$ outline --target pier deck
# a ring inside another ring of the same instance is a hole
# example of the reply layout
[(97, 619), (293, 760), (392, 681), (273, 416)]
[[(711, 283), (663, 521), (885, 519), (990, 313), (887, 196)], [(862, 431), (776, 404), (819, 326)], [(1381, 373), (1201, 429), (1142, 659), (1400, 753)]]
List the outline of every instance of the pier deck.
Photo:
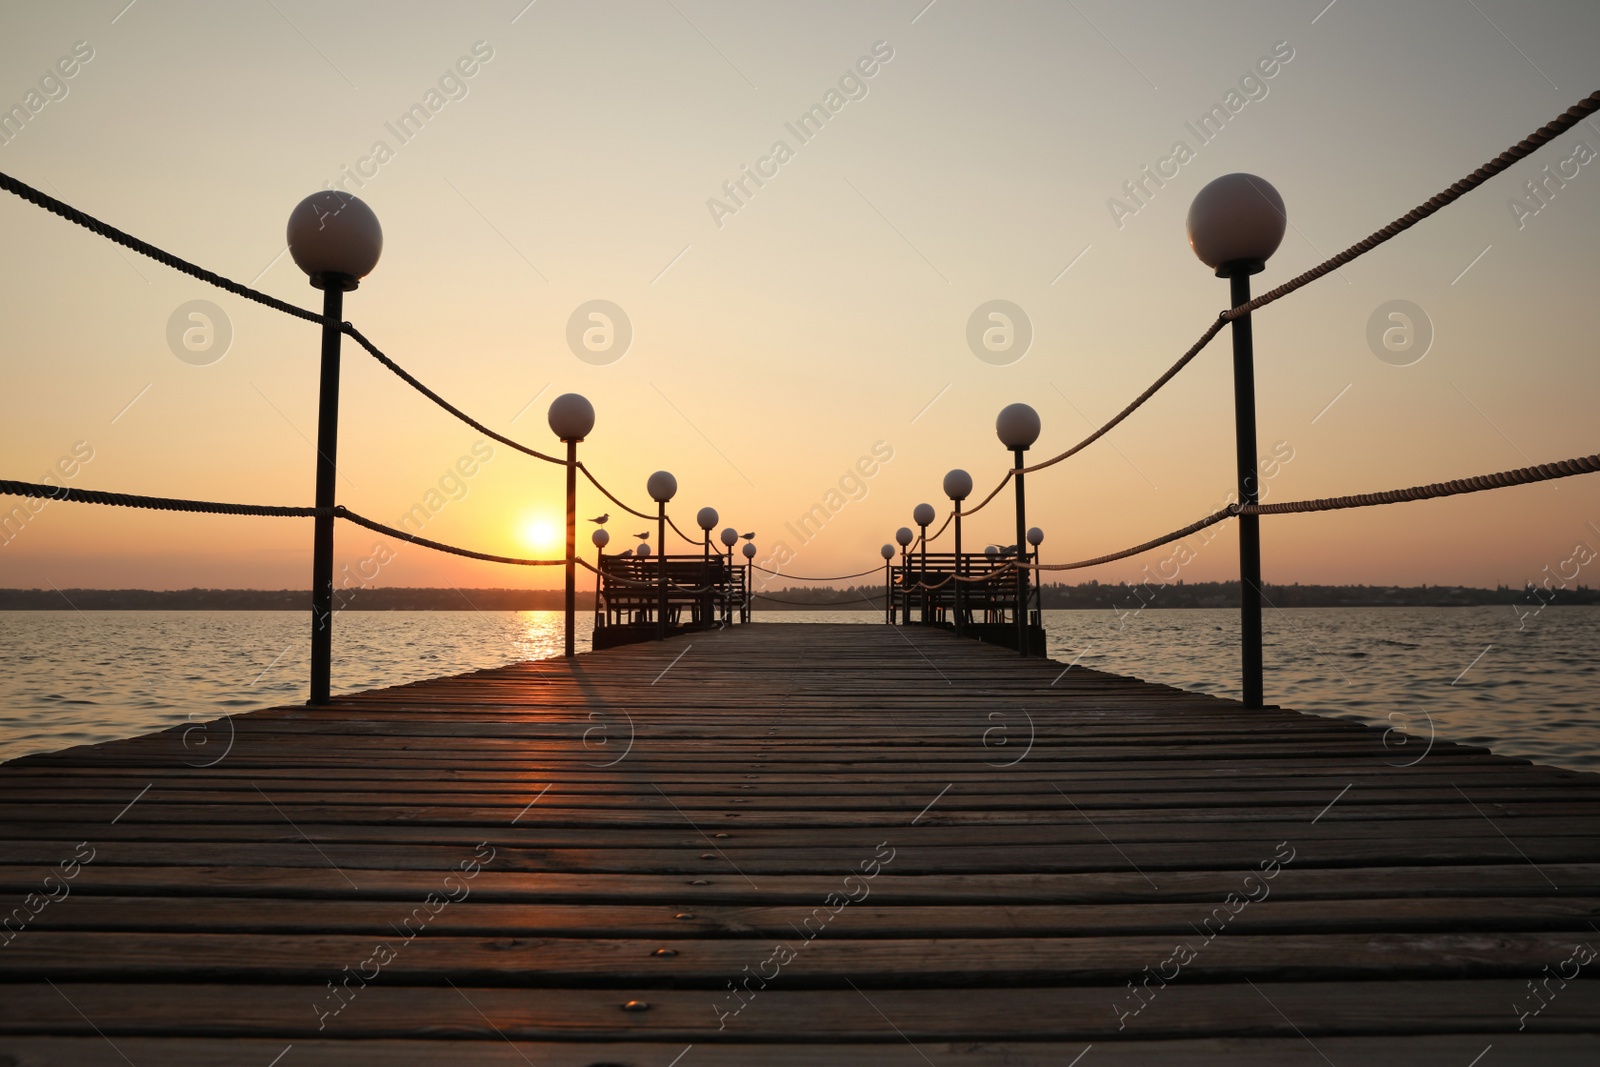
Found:
[(1416, 736), (1409, 741), (1352, 722), (1239, 704), (1015, 654), (918, 627), (758, 624), (358, 694), (317, 710), (291, 706), (0, 766), (0, 912), (0, 1065), (433, 1064), (682, 1067), (746, 1065), (1253, 1064), (1593, 1064), (1599, 1051), (1600, 779)]

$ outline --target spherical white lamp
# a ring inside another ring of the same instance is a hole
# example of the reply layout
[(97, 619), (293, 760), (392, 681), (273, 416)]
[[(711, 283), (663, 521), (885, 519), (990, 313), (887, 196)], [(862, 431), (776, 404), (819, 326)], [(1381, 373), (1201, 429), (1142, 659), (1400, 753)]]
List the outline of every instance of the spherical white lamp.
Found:
[(1042, 529), (1038, 527), (1030, 527), (1026, 534), (1026, 539), (1029, 544), (1036, 548), (1042, 543), (1044, 536)]
[(1217, 178), (1202, 188), (1191, 204), (1186, 223), (1189, 242), (1196, 256), (1220, 276), (1258, 273), (1280, 245), (1287, 226), (1284, 202), (1275, 188), (1262, 178), (1247, 173), (1233, 173)]
[(739, 538), (738, 532), (732, 527), (727, 527), (722, 530), (719, 536), (722, 543), (725, 547), (732, 548), (737, 542)]
[(651, 548), (648, 542), (642, 542), (634, 548), (633, 555), (638, 558), (648, 558), (651, 554)]
[(907, 547), (914, 541), (915, 535), (911, 529), (907, 527), (900, 527), (895, 534), (895, 540), (902, 548)]
[(658, 503), (667, 503), (673, 498), (677, 490), (677, 483), (675, 478), (671, 473), (664, 471), (657, 471), (650, 476), (647, 482), (647, 491), (651, 498)]
[(963, 469), (953, 469), (946, 474), (943, 483), (943, 489), (949, 499), (958, 503), (967, 498), (972, 493), (973, 483), (970, 474)]
[(595, 412), (591, 403), (584, 396), (574, 393), (559, 395), (552, 403), (548, 412), (548, 423), (553, 433), (563, 442), (582, 442), (592, 430), (595, 422)]
[(1015, 403), (1003, 408), (996, 420), (996, 431), (999, 438), (1006, 447), (1013, 450), (1027, 450), (1037, 439), (1041, 431), (1041, 422), (1037, 413), (1029, 404)]
[(893, 558), (895, 550), (893, 545), (888, 544), (884, 544), (880, 551), (883, 559), (890, 560)]
[(932, 505), (925, 503), (921, 503), (914, 508), (913, 515), (914, 520), (918, 526), (925, 527), (932, 524), (936, 517), (936, 512)]
[(741, 550), (746, 559), (753, 559), (757, 553), (756, 546), (751, 542), (746, 542)]
[(608, 545), (610, 538), (609, 533), (603, 529), (597, 529), (592, 533), (591, 538), (593, 545), (599, 549), (603, 549)]
[(332, 280), (341, 291), (355, 290), (360, 282), (377, 265), (382, 249), (382, 231), (376, 215), (363, 201), (341, 190), (323, 190), (305, 198), (292, 211), (287, 224), (287, 241), (292, 259), (308, 275), (313, 286), (320, 289)]
[(707, 533), (714, 528), (719, 520), (718, 512), (713, 507), (704, 507), (697, 512), (696, 520), (701, 529)]

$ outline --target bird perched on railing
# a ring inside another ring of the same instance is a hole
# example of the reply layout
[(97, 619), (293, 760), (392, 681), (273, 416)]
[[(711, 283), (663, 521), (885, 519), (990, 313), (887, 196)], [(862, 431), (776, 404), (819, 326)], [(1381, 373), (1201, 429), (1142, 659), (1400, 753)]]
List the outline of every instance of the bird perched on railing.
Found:
[(604, 525), (610, 519), (609, 512), (597, 517), (587, 520), (597, 525)]

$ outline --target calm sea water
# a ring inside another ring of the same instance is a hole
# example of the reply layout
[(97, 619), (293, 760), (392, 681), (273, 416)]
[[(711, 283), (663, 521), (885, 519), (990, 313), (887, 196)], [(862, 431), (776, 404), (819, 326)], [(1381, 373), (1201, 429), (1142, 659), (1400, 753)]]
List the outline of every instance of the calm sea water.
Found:
[[(1354, 718), (1567, 767), (1600, 771), (1600, 607), (1548, 608), (1521, 628), (1509, 606), (1453, 609), (1359, 608), (1269, 610), (1265, 620), (1268, 701), (1288, 707)], [(305, 698), (309, 620), (301, 613), (272, 612), (0, 612), (0, 642), (9, 668), (0, 680), (0, 759), (135, 734)], [(556, 612), (349, 612), (335, 626), (335, 691), (349, 692), (560, 654), (562, 617)], [(1050, 656), (1059, 660), (1223, 696), (1238, 697), (1238, 622), (1231, 610), (1148, 610), (1120, 618), (1111, 611), (1047, 611)], [(758, 615), (758, 621), (872, 622), (870, 612), (777, 612)], [(588, 648), (590, 620), (580, 612), (578, 648)]]

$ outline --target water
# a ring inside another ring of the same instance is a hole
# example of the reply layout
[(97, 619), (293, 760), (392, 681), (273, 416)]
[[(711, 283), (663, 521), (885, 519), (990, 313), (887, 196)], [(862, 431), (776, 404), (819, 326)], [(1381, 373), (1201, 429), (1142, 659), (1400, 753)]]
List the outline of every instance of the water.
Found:
[[(309, 669), (309, 614), (297, 612), (89, 612), (0, 612), (0, 649), (5, 649), (8, 669), (0, 680), (0, 760), (74, 745), (126, 737), (181, 724), (209, 721), (228, 714), (306, 700)], [(360, 691), (554, 655), (563, 652), (561, 612), (344, 612), (334, 625), (333, 686), (335, 693)], [(593, 618), (580, 610), (576, 637), (579, 650), (588, 649)]]
[[(1600, 771), (1600, 606), (1548, 608), (1520, 630), (1510, 607), (1269, 609), (1265, 621), (1268, 702), (1405, 729), (1416, 736), (1491, 746), (1497, 751), (1559, 766)], [(306, 614), (285, 612), (0, 612), (0, 647), (8, 651), (8, 670), (0, 683), (0, 759), (127, 736), (305, 698), (309, 622)], [(346, 612), (335, 625), (334, 678), (336, 692), (351, 692), (559, 654), (563, 643), (558, 612)], [(1111, 611), (1047, 611), (1044, 619), (1052, 658), (1221, 696), (1238, 697), (1238, 619), (1229, 609), (1149, 610), (1120, 617)], [(873, 623), (882, 617), (868, 611), (759, 613), (761, 621)], [(590, 618), (579, 612), (578, 648), (588, 648)]]

